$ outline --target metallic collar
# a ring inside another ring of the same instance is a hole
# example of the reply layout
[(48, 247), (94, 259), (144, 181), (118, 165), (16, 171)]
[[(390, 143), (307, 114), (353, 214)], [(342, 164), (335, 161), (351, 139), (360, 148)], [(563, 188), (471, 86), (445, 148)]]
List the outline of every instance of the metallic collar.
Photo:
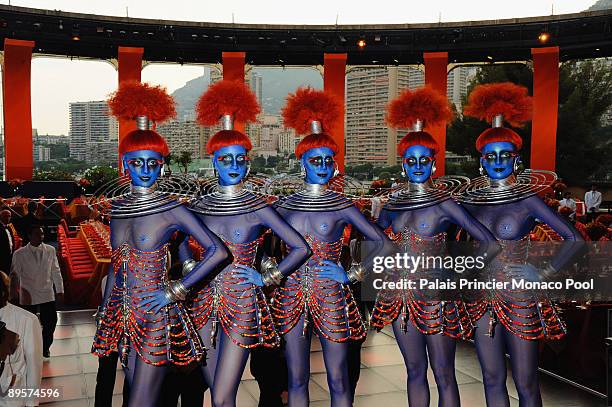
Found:
[(512, 174), (507, 177), (503, 179), (499, 180), (488, 178), (489, 183), (491, 188), (495, 188), (499, 189), (508, 188), (514, 186), (517, 182), (517, 178), (515, 174)]
[(425, 192), (430, 190), (434, 188), (434, 186), (433, 182), (431, 178), (428, 178), (426, 182), (420, 183), (416, 183), (408, 181), (405, 185), (405, 189), (408, 191), (413, 192)]
[(218, 190), (220, 194), (226, 196), (231, 197), (239, 195), (242, 191), (244, 186), (244, 182), (240, 182), (240, 183), (233, 185), (224, 186), (219, 184), (218, 186)]
[(131, 187), (131, 193), (135, 195), (149, 195), (156, 191), (157, 187), (157, 182), (150, 187), (146, 187), (138, 186), (132, 184)]
[(304, 183), (305, 192), (309, 194), (310, 195), (319, 196), (323, 194), (327, 189), (327, 184), (316, 184)]

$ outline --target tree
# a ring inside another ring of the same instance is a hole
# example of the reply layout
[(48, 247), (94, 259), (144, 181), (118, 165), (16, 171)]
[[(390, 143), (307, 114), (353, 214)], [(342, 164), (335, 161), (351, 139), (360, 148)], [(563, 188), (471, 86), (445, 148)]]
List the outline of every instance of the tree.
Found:
[(72, 173), (62, 170), (45, 170), (35, 169), (32, 179), (38, 181), (73, 181), (74, 177)]
[(276, 167), (279, 161), (279, 158), (276, 156), (269, 156), (267, 159), (267, 167), (272, 168)]
[(178, 157), (173, 157), (175, 163), (181, 168), (182, 168), (184, 173), (187, 174), (189, 169), (189, 165), (193, 162), (192, 153), (187, 151), (182, 151)]
[[(480, 157), (480, 153), (475, 149), (475, 142), (477, 138), (490, 124), (471, 117), (464, 116), (459, 112), (455, 111), (455, 119), (448, 128), (447, 135), (447, 149), (461, 155), (469, 155), (475, 158)], [(468, 87), (468, 95), (474, 87), (480, 84), (500, 82), (512, 82), (516, 84), (524, 86), (531, 90), (533, 74), (531, 68), (522, 64), (503, 64), (499, 65), (489, 65), (479, 68), (474, 78)], [(520, 153), (524, 162), (529, 163), (529, 158), (531, 126), (529, 122), (524, 128), (513, 128), (523, 138), (523, 148)], [(467, 97), (463, 102), (464, 106), (467, 101)]]
[[(601, 128), (601, 116), (612, 106), (612, 72), (609, 61), (602, 60), (567, 61), (560, 66), (559, 91), (559, 105), (556, 152), (556, 172), (570, 184), (584, 184), (587, 180), (597, 176), (605, 177), (610, 171), (610, 160), (606, 158), (612, 153), (611, 145), (608, 140), (611, 132)], [(447, 130), (447, 149), (456, 153), (477, 158), (481, 155), (475, 150), (475, 140), (490, 124), (458, 114)], [(532, 69), (525, 65), (505, 64), (481, 67), (469, 87), (469, 91), (478, 84), (504, 81), (508, 81), (525, 86), (531, 90), (533, 74)], [(523, 146), (520, 156), (529, 168), (531, 139), (531, 122), (523, 128), (514, 130), (523, 138)], [(468, 171), (478, 163), (475, 159), (476, 164), (461, 163), (457, 171)], [(465, 174), (471, 176), (477, 174)]]
[(557, 135), (556, 168), (559, 175), (571, 184), (584, 184), (596, 175), (605, 172), (604, 168), (610, 168), (610, 161), (609, 157), (612, 150), (609, 139), (599, 137), (606, 132), (601, 130), (601, 116), (612, 106), (612, 71), (608, 62), (600, 60), (588, 60), (577, 62), (567, 62), (562, 65), (560, 71), (559, 108), (559, 117)]
[(90, 185), (86, 188), (88, 193), (93, 193), (107, 183), (114, 179), (118, 178), (118, 170), (109, 166), (94, 166), (94, 167), (87, 169), (84, 173), (82, 177), (88, 181)]

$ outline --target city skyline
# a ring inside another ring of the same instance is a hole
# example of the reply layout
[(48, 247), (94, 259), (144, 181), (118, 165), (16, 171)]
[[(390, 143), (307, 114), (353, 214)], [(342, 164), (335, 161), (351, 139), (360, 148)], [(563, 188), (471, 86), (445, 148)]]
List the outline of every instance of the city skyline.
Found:
[[(263, 1), (256, 4), (245, 0), (229, 0), (214, 7), (204, 7), (202, 3), (195, 0), (177, 0), (171, 8), (150, 2), (139, 2), (135, 0), (111, 0), (96, 3), (71, 0), (12, 0), (10, 5), (106, 15), (126, 16), (126, 6), (130, 17), (153, 18), (218, 22), (231, 22), (233, 18), (238, 23), (335, 24), (337, 15), (339, 24), (381, 23), (412, 23), (444, 21), (463, 21), (544, 15), (579, 12), (587, 9), (596, 2), (592, 0), (578, 0), (570, 2), (549, 1), (539, 2), (520, 0), (510, 3), (479, 0), (467, 0), (463, 2), (452, 2), (436, 0), (421, 4), (417, 7), (409, 3), (380, 5), (379, 7), (365, 7), (365, 2), (342, 0), (335, 2), (333, 7), (319, 0), (294, 8), (274, 7), (275, 13), (266, 12), (275, 2)], [(69, 100), (104, 100), (117, 86), (117, 71), (108, 61), (75, 60), (59, 57), (43, 57), (35, 56), (32, 63), (32, 108), (33, 126), (48, 134), (67, 134), (68, 128), (62, 117), (67, 117)], [(142, 69), (143, 81), (164, 85), (171, 92), (203, 73), (204, 66), (169, 64), (149, 64)]]
[[(424, 84), (424, 72), (414, 67), (362, 67), (353, 69), (347, 74), (346, 125), (346, 159), (348, 164), (362, 164), (366, 162), (396, 164), (396, 144), (403, 131), (389, 128), (384, 119), (386, 105), (404, 89), (413, 89)], [(111, 161), (117, 149), (116, 121), (108, 119), (108, 109), (103, 101), (71, 102), (70, 154), (72, 158), (90, 161)], [(204, 148), (210, 136), (219, 130), (220, 126), (202, 127), (196, 122), (194, 112), (187, 109), (187, 104), (194, 104), (202, 86), (215, 83), (222, 78), (221, 70), (211, 69), (208, 77), (190, 81), (191, 88), (179, 88), (182, 92), (176, 101), (183, 109), (177, 118), (158, 125), (157, 130), (166, 140), (171, 151), (177, 155), (188, 151), (194, 159), (208, 158)], [(252, 155), (266, 157), (290, 154), (299, 140), (292, 129), (285, 129), (279, 112), (267, 112), (263, 109), (256, 122), (247, 125), (247, 133), (253, 144)], [(457, 67), (448, 73), (447, 99), (461, 111), (461, 102), (466, 97), (468, 81), (474, 76), (475, 67)], [(244, 76), (261, 105), (267, 90), (263, 85), (265, 74), (251, 69)], [(112, 133), (105, 137), (100, 132), (107, 128)], [(292, 79), (300, 80), (298, 75), (293, 75)]]

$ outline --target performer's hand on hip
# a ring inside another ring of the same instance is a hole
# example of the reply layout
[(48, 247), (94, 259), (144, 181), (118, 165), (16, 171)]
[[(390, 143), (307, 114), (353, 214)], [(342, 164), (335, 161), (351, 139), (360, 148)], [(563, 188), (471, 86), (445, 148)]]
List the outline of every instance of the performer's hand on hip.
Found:
[(244, 279), (248, 283), (261, 287), (264, 286), (264, 281), (263, 283), (262, 275), (256, 270), (246, 265), (241, 264), (237, 264), (233, 266), (235, 269), (234, 276)]

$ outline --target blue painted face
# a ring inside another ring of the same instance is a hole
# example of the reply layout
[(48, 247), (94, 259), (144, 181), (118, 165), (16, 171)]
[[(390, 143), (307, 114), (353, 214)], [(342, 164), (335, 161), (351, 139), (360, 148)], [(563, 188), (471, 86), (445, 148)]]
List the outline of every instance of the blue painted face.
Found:
[(415, 145), (410, 147), (404, 152), (402, 165), (407, 177), (410, 182), (417, 183), (424, 183), (431, 177), (434, 160), (434, 155), (431, 149), (421, 145)]
[(482, 150), (481, 165), (485, 169), (488, 176), (492, 179), (499, 180), (504, 179), (513, 174), (515, 160), (520, 160), (520, 157), (516, 150), (515, 146), (509, 142), (493, 142), (485, 145)]
[(155, 183), (159, 176), (164, 162), (164, 158), (162, 154), (151, 150), (137, 150), (139, 151), (128, 152), (123, 155), (123, 167), (128, 170), (133, 185), (143, 187), (150, 187)]
[(248, 158), (246, 149), (242, 146), (238, 145), (231, 145), (220, 148), (214, 152), (213, 161), (213, 165), (218, 174), (219, 184), (223, 186), (227, 186), (239, 184), (243, 180), (247, 173), (248, 169)]
[(326, 184), (334, 176), (335, 170), (334, 152), (329, 147), (320, 147), (307, 150), (301, 157), (301, 161), (306, 173), (305, 179), (306, 183), (313, 184)]

